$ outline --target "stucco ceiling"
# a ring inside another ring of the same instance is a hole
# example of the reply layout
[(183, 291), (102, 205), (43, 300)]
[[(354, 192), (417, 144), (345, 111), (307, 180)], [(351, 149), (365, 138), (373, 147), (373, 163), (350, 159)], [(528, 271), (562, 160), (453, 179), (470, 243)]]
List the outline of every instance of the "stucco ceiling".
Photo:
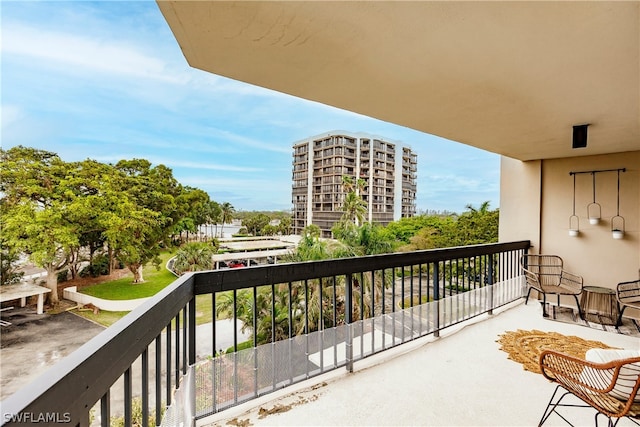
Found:
[[(431, 2), (399, 2), (337, 1), (293, 2), (157, 1), (191, 67), (356, 112), (522, 160), (588, 155), (640, 150), (640, 2)], [(590, 124), (587, 148), (572, 149), (572, 125)]]

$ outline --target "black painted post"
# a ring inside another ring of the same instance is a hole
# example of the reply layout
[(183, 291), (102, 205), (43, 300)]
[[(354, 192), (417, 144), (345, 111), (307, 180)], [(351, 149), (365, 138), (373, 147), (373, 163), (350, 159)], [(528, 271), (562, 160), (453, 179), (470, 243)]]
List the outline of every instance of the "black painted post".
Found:
[(494, 264), (494, 254), (488, 255), (489, 260), (488, 281), (487, 285), (489, 286), (489, 293), (490, 307), (487, 314), (491, 315), (493, 314), (494, 302), (494, 271), (495, 273)]
[(433, 292), (434, 298), (435, 314), (434, 337), (439, 337), (440, 323), (440, 300), (439, 283), (440, 285), (439, 276), (439, 261), (434, 262), (433, 275)]
[(132, 426), (132, 384), (131, 379), (132, 375), (130, 366), (124, 373), (124, 426)]
[(109, 389), (101, 399), (101, 427), (110, 427), (110, 416), (111, 418), (110, 409), (110, 392)]
[(352, 274), (346, 274), (345, 304), (346, 339), (345, 346), (346, 344), (346, 368), (348, 372), (353, 372), (353, 338), (352, 333), (353, 311), (353, 294), (352, 283), (353, 279)]
[(189, 375), (193, 375), (190, 382), (191, 390), (191, 398), (189, 402), (192, 416), (191, 425), (195, 427), (196, 401), (196, 383), (195, 374), (196, 352), (196, 297), (194, 294), (188, 304), (188, 363)]

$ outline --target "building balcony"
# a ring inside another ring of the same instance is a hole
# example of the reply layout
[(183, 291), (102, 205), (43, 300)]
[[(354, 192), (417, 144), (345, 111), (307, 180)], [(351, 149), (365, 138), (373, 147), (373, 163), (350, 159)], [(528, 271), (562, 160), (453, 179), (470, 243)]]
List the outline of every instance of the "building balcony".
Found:
[[(508, 359), (506, 353), (500, 350), (496, 339), (506, 331), (539, 330), (603, 342), (612, 347), (633, 349), (638, 347), (638, 338), (542, 318), (541, 305), (520, 299), (489, 314), (484, 314), (441, 332), (440, 337), (428, 336), (356, 363), (353, 373), (337, 370), (235, 407), (209, 418), (203, 425), (229, 425), (235, 420), (246, 425), (301, 426), (309, 425), (390, 426), (533, 426), (538, 424), (555, 386), (539, 374), (525, 371), (520, 364)], [(590, 426), (594, 424), (594, 411), (582, 408), (565, 408), (561, 411), (575, 426)], [(550, 426), (567, 425), (555, 414), (544, 424)], [(621, 419), (617, 426), (636, 426), (629, 419)]]
[[(256, 406), (302, 387), (305, 398), (309, 402), (278, 417), (257, 420), (255, 424), (326, 424), (533, 425), (543, 409), (553, 387), (538, 375), (528, 374), (497, 349), (497, 333), (508, 330), (535, 328), (589, 336), (595, 332), (569, 325), (539, 326), (542, 321), (538, 304), (521, 305), (525, 288), (517, 260), (528, 251), (530, 241), (515, 242), (300, 263), (280, 264), (186, 274), (2, 403), (4, 425), (17, 425), (19, 414), (65, 414), (73, 425), (109, 425), (112, 414), (124, 414), (126, 426), (131, 424), (133, 400), (141, 400), (143, 425), (152, 417), (166, 425), (205, 425), (234, 417), (239, 412), (256, 415), (245, 405)], [(210, 300), (210, 308), (226, 302), (232, 307), (233, 345), (229, 350), (217, 348), (219, 331), (217, 321), (197, 326), (196, 298)], [(595, 338), (622, 348), (634, 343), (619, 335), (608, 340), (599, 335)], [(237, 332), (243, 324), (256, 333), (248, 343), (241, 343)], [(346, 405), (353, 409), (347, 412), (335, 409)]]

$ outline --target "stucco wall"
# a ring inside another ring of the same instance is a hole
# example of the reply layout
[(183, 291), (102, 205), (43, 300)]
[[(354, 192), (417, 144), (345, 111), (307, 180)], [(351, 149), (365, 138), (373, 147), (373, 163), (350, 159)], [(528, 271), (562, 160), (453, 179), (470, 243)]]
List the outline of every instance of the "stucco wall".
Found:
[(500, 217), (499, 228), (499, 240), (502, 242), (522, 240), (531, 240), (531, 253), (538, 253), (540, 241), (541, 161), (532, 161), (524, 162), (505, 157), (501, 157)]
[[(547, 160), (536, 162), (522, 162), (504, 158), (501, 165), (501, 190), (500, 241), (507, 241), (528, 238), (532, 240), (534, 253), (556, 254), (563, 257), (566, 269), (583, 276), (585, 285), (596, 285), (614, 288), (618, 282), (637, 279), (640, 275), (640, 151), (626, 153)], [(592, 174), (581, 174), (576, 176), (576, 213), (580, 220), (580, 237), (570, 237), (568, 233), (573, 197), (573, 178), (568, 172), (626, 168), (626, 172), (620, 174), (620, 215), (624, 217), (626, 229), (624, 239), (616, 240), (611, 237), (611, 218), (616, 215), (617, 183), (617, 173), (609, 172), (596, 174), (596, 202), (602, 206), (602, 219), (598, 225), (590, 225), (587, 216), (587, 205), (593, 201)], [(538, 166), (540, 185), (535, 186), (536, 166)], [(537, 229), (541, 230), (539, 241), (531, 237)]]

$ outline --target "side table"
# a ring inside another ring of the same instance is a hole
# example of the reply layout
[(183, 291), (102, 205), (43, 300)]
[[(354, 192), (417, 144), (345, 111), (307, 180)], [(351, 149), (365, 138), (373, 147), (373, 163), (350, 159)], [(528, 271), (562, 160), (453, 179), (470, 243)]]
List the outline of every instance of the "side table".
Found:
[(583, 311), (583, 318), (587, 320), (599, 323), (605, 325), (616, 325), (619, 312), (619, 307), (615, 290), (603, 287), (595, 286), (584, 286), (582, 291), (580, 304)]

